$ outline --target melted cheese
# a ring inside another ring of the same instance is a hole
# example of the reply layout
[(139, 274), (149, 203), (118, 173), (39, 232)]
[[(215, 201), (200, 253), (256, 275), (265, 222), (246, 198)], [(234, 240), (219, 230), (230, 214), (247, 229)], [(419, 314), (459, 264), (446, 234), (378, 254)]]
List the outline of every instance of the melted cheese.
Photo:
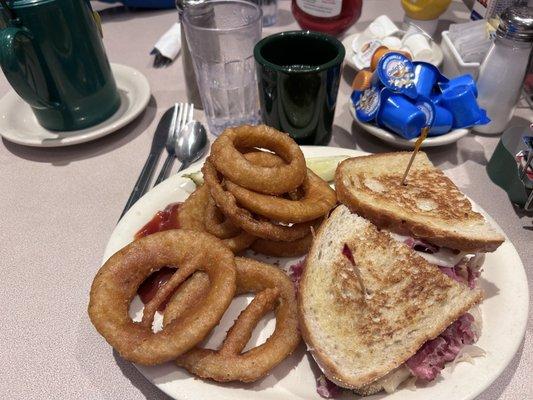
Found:
[[(432, 264), (445, 267), (453, 267), (459, 263), (469, 253), (463, 252), (457, 252), (449, 248), (444, 247), (440, 247), (438, 251), (434, 254), (430, 254), (423, 252), (415, 250), (417, 254), (424, 258), (427, 261)], [(391, 232), (389, 232), (392, 238), (400, 243), (404, 243), (410, 237), (401, 235)]]

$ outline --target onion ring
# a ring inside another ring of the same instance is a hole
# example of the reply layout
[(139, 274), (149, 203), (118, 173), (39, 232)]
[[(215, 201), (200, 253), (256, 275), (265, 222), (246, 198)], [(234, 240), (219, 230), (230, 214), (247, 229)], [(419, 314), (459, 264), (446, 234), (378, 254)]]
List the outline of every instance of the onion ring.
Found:
[[(303, 238), (290, 242), (274, 241), (263, 239), (257, 239), (250, 247), (251, 250), (264, 255), (275, 257), (297, 257), (305, 255), (309, 252), (314, 236), (313, 232), (311, 232)], [(313, 226), (315, 231), (319, 228), (321, 221)]]
[[(247, 160), (253, 163), (263, 167), (272, 167), (281, 165), (285, 162), (282, 159), (273, 153), (257, 150), (259, 149), (247, 149), (244, 155)], [(294, 200), (298, 199), (298, 187), (296, 189), (284, 195)]]
[[(179, 225), (183, 228), (202, 232), (206, 232), (205, 217), (206, 209), (210, 195), (207, 186), (204, 184), (198, 188), (185, 201), (180, 208), (180, 212), (178, 216)], [(235, 253), (237, 253), (246, 249), (251, 245), (256, 238), (242, 230), (239, 230), (240, 233), (233, 237), (221, 240), (227, 246)]]
[(204, 222), (206, 231), (221, 239), (227, 239), (235, 236), (243, 232), (240, 228), (236, 226), (228, 219), (223, 215), (217, 207), (215, 202), (211, 196), (208, 196), (208, 200), (205, 209)]
[(188, 310), (197, 305), (207, 294), (209, 290), (209, 279), (208, 275), (202, 272), (195, 272), (189, 279), (182, 283), (172, 296), (165, 309), (163, 321), (163, 326), (167, 325), (175, 319), (180, 317)]
[[(295, 189), (302, 184), (307, 171), (303, 154), (299, 146), (289, 136), (270, 127), (261, 125), (257, 126), (243, 126), (226, 129), (212, 144), (210, 158), (215, 168), (231, 181), (239, 185), (257, 192), (276, 195), (286, 193)], [(274, 152), (286, 162), (282, 165), (269, 167), (258, 166), (249, 161), (237, 148), (250, 148), (252, 147), (265, 148)]]
[(325, 216), (335, 205), (337, 201), (335, 191), (324, 181), (308, 169), (307, 176), (302, 185), (303, 196), (297, 200), (286, 199), (282, 197), (262, 194), (253, 192), (226, 179), (225, 184), (226, 190), (233, 194), (239, 205), (261, 216), (278, 221), (288, 223), (304, 222)]
[[(159, 232), (132, 242), (109, 258), (96, 275), (91, 288), (88, 311), (91, 321), (101, 335), (127, 360), (145, 365), (155, 365), (172, 360), (191, 349), (208, 335), (211, 330), (220, 320), (234, 296), (236, 288), (236, 274), (234, 257), (230, 250), (219, 240), (209, 234), (180, 229)], [(195, 271), (203, 271), (209, 276), (210, 286), (205, 298), (179, 318), (174, 320), (161, 331), (156, 333), (152, 332), (152, 319), (156, 309), (170, 294), (177, 287)], [(164, 266), (179, 266), (177, 271), (145, 307), (142, 323), (134, 323), (129, 316), (129, 306), (142, 282), (152, 273)]]
[(263, 151), (256, 149), (247, 149), (245, 153), (244, 152), (244, 157), (249, 161), (256, 165), (263, 167), (273, 167), (283, 165), (284, 163), (283, 159), (282, 159), (273, 153)]
[(311, 232), (303, 238), (290, 242), (270, 241), (272, 240), (260, 239), (256, 240), (251, 246), (251, 250), (264, 255), (275, 257), (299, 257), (307, 254), (311, 246), (313, 239)]
[[(251, 259), (236, 257), (238, 294), (256, 293), (254, 300), (243, 310), (229, 331), (220, 349), (216, 350), (195, 348), (179, 357), (176, 362), (190, 372), (204, 379), (210, 379), (220, 382), (238, 381), (245, 382), (253, 382), (265, 376), (268, 372), (292, 353), (301, 341), (298, 329), (297, 310), (295, 293), (292, 283), (286, 274), (277, 268)], [(262, 317), (272, 309), (275, 309), (276, 319), (276, 326), (274, 332), (265, 343), (246, 352), (242, 352), (249, 340), (254, 328)], [(172, 307), (169, 303), (167, 310)]]
[(202, 170), (205, 182), (209, 188), (211, 194), (220, 210), (236, 225), (240, 227), (247, 232), (255, 236), (266, 239), (278, 241), (294, 241), (302, 238), (310, 232), (310, 227), (317, 221), (312, 221), (295, 224), (291, 226), (280, 225), (269, 221), (259, 220), (253, 217), (251, 213), (247, 210), (238, 206), (235, 197), (230, 193), (224, 190), (219, 180), (217, 171), (208, 159), (204, 164)]

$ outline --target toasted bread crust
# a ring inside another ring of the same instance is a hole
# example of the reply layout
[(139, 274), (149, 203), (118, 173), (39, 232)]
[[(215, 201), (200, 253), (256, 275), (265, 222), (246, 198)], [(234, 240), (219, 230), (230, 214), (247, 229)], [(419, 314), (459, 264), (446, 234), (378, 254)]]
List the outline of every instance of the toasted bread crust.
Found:
[(373, 383), (368, 385), (363, 387), (364, 388), (353, 389), (354, 392), (361, 396), (368, 396), (379, 393), (383, 390), (383, 387), (379, 384)]
[[(401, 152), (399, 153), (384, 153), (347, 159), (340, 163), (335, 173), (335, 187), (339, 201), (347, 206), (353, 211), (370, 220), (379, 227), (401, 234), (425, 239), (437, 245), (470, 252), (488, 252), (496, 250), (505, 239), (486, 222), (481, 214), (473, 211), (470, 203), (449, 178), (431, 164), (424, 152), (420, 152), (417, 156), (410, 172), (411, 179), (405, 187), (400, 182), (406, 165), (411, 153)], [(426, 210), (416, 207), (417, 198), (427, 201), (434, 209)], [(377, 190), (369, 189), (367, 181), (377, 186)], [(475, 224), (475, 229), (470, 228)]]
[[(370, 359), (372, 368), (359, 373), (353, 373), (360, 365), (349, 366), (341, 365), (339, 359), (345, 354), (335, 354), (327, 343), (323, 343), (320, 337), (324, 338), (321, 332), (317, 332), (318, 326), (314, 320), (319, 314), (311, 311), (316, 304), (315, 300), (311, 299), (310, 287), (319, 264), (322, 261), (329, 272), (332, 267), (331, 260), (321, 261), (317, 254), (323, 246), (323, 241), (331, 242), (330, 234), (335, 231), (335, 227), (342, 220), (350, 219), (346, 207), (341, 205), (335, 209), (329, 218), (320, 228), (306, 261), (300, 283), (300, 289), (298, 293), (298, 309), (301, 333), (311, 353), (319, 366), (328, 378), (339, 386), (355, 390), (364, 395), (369, 395), (381, 390), (380, 385), (371, 384), (401, 365), (419, 349), (425, 342), (438, 336), (460, 316), (482, 300), (484, 294), (479, 290), (472, 291), (447, 277), (405, 246), (393, 243), (388, 234), (380, 232), (370, 223), (364, 229), (371, 233), (373, 240), (376, 236), (383, 237), (385, 242), (390, 241), (391, 251), (396, 252), (403, 256), (408, 252), (414, 253), (406, 257), (417, 265), (411, 267), (420, 272), (421, 277), (413, 278), (413, 282), (418, 282), (423, 285), (428, 285), (437, 292), (449, 297), (453, 294), (459, 296), (460, 300), (448, 300), (443, 306), (433, 307), (433, 311), (442, 310), (441, 315), (414, 338), (410, 338), (396, 348), (392, 356), (380, 357), (379, 346), (372, 343), (372, 335), (380, 336), (382, 332), (380, 326), (366, 331), (364, 315), (352, 302), (344, 311), (335, 310), (334, 304), (339, 302), (338, 298), (329, 296), (321, 302), (333, 301), (325, 307), (331, 307), (331, 312), (353, 313), (355, 327), (350, 327), (354, 334), (350, 337), (336, 337), (332, 340), (339, 344), (343, 341), (351, 343), (353, 351), (374, 354), (377, 359)], [(335, 288), (324, 287), (324, 292), (330, 294)], [(417, 323), (409, 320), (404, 321), (404, 326)], [(352, 240), (345, 235), (338, 240)], [(334, 335), (339, 330), (334, 330), (328, 333)], [(436, 298), (430, 297), (427, 301), (432, 301)], [(363, 303), (363, 308), (371, 306)], [(451, 301), (454, 305), (448, 307)], [(362, 219), (355, 216), (358, 221)]]

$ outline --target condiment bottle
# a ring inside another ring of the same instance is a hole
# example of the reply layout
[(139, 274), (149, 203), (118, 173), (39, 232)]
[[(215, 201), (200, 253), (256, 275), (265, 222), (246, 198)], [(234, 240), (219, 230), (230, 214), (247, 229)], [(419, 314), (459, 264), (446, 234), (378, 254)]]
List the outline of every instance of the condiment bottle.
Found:
[(492, 134), (498, 134), (502, 132), (512, 117), (515, 106), (520, 96), (522, 84), (526, 71), (533, 42), (533, 8), (527, 7), (510, 7), (501, 14), (495, 40), (481, 66), (477, 83), (478, 89), (478, 104), (486, 110), (491, 122), (485, 125), (475, 126), (474, 130), (481, 133)]
[(292, 12), (299, 25), (304, 29), (326, 33), (334, 35), (339, 35), (345, 31), (358, 20), (361, 14), (362, 0), (292, 0)]
[(404, 21), (415, 25), (425, 31), (428, 35), (433, 36), (437, 28), (439, 16), (445, 12), (451, 3), (451, 0), (401, 0), (401, 4), (405, 12), (405, 16)]

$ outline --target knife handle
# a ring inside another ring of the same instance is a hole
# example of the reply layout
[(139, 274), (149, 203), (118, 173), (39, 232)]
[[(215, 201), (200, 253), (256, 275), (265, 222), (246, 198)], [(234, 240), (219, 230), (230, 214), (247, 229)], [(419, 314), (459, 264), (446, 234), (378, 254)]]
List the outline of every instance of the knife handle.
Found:
[(124, 215), (131, 207), (146, 191), (149, 186), (150, 179), (156, 166), (158, 159), (158, 154), (150, 154), (148, 157), (131, 194), (122, 212), (119, 221)]

